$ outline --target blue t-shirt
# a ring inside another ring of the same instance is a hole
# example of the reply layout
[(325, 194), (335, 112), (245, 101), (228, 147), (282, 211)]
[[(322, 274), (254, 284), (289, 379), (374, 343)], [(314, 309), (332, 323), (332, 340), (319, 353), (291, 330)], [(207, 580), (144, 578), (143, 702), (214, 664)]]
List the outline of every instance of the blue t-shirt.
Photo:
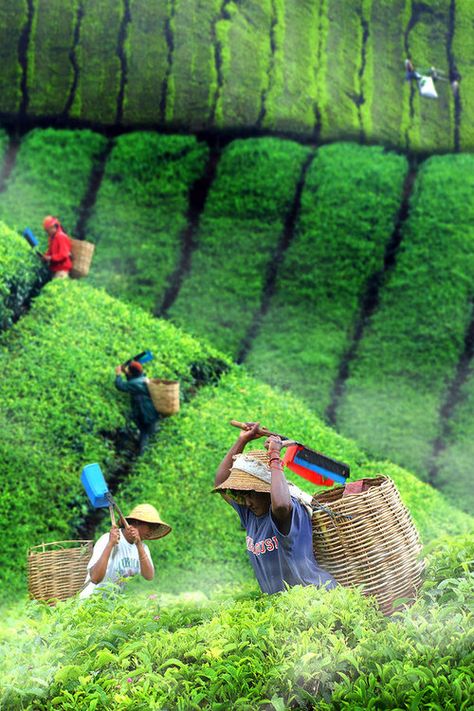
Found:
[(235, 508), (247, 533), (246, 541), (249, 558), (262, 591), (269, 594), (284, 590), (286, 582), (289, 586), (300, 585), (312, 585), (332, 588), (336, 586), (336, 582), (332, 576), (318, 566), (314, 557), (312, 545), (312, 532), (310, 516), (304, 506), (292, 497), (292, 515), (290, 531), (286, 536), (280, 532), (271, 515), (271, 508), (266, 514), (257, 517), (248, 507), (232, 501), (231, 505)]

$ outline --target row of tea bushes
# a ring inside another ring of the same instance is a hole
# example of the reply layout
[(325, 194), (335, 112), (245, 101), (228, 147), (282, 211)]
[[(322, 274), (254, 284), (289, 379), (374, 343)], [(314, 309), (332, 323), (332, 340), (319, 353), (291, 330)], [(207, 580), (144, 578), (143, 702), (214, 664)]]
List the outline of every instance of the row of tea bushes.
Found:
[[(412, 88), (407, 81), (405, 96), (412, 94), (409, 100), (412, 110), (405, 112), (404, 120), (401, 126), (401, 139), (406, 141), (406, 146), (416, 151), (428, 145), (441, 147), (445, 150), (454, 150), (454, 132), (455, 124), (453, 95), (448, 81), (440, 81), (435, 83), (439, 99), (431, 100), (419, 96), (415, 82)], [(448, 56), (446, 40), (450, 19), (450, 3), (440, 0), (433, 3), (419, 6), (412, 5), (411, 19), (407, 17), (406, 47), (415, 64), (417, 71), (425, 75), (433, 65), (445, 75), (449, 74)], [(460, 15), (464, 3), (459, 3)], [(403, 54), (399, 61), (401, 66)], [(402, 72), (400, 67), (400, 77)]]
[(388, 282), (380, 292), (380, 306), (373, 316), (360, 343), (356, 357), (351, 364), (344, 397), (337, 414), (338, 427), (376, 455), (384, 455), (407, 466), (426, 478), (431, 463), (433, 442), (440, 435), (440, 410), (445, 402), (459, 362), (464, 350), (465, 338), (471, 320), (472, 286), (474, 274), (473, 240), (474, 198), (474, 158), (464, 154), (430, 158), (421, 167), (412, 197), (409, 217), (395, 267)]
[(10, 327), (13, 321), (20, 313), (23, 306), (32, 293), (40, 278), (40, 262), (24, 239), (0, 221), (0, 332)]
[(57, 708), (87, 710), (94, 708), (140, 709), (153, 708), (199, 709), (204, 708), (248, 709), (262, 707), (275, 709), (314, 708), (330, 710), (382, 708), (389, 709), (470, 709), (472, 696), (473, 592), (473, 568), (474, 538), (467, 536), (436, 547), (430, 557), (426, 581), (416, 604), (391, 619), (383, 618), (359, 591), (340, 588), (328, 591), (297, 587), (273, 596), (255, 594), (247, 588), (228, 590), (211, 597), (193, 586), (193, 591), (171, 600), (139, 593), (133, 583), (126, 596), (95, 596), (82, 605), (72, 600), (53, 609), (31, 605), (23, 618), (10, 620), (16, 633), (1, 630), (1, 651), (7, 651), (0, 686), (0, 702), (3, 708)]
[(52, 282), (45, 287), (28, 314), (5, 334), (0, 343), (0, 362), (3, 375), (0, 385), (2, 439), (0, 443), (0, 454), (3, 470), (0, 498), (0, 513), (2, 520), (15, 523), (15, 533), (4, 542), (1, 557), (3, 592), (7, 594), (24, 585), (25, 556), (27, 547), (46, 541), (70, 538), (90, 508), (78, 478), (85, 463), (99, 462), (108, 479), (130, 460), (130, 435), (125, 432), (130, 407), (128, 398), (114, 389), (115, 367), (145, 348), (150, 348), (155, 357), (148, 370), (148, 375), (180, 380), (183, 397), (189, 399), (197, 385), (216, 380), (228, 364), (211, 349), (201, 345), (166, 322), (159, 322), (144, 312), (126, 305), (83, 283), (68, 280)]
[[(428, 6), (383, 0), (362, 0), (356, 7), (339, 0), (328, 0), (323, 3), (295, 3), (291, 0), (249, 0), (234, 2), (227, 0), (175, 0), (161, 3), (130, 0), (126, 2), (75, 0), (64, 9), (59, 0), (31, 0), (28, 4), (16, 2), (0, 10), (2, 65), (0, 112), (15, 116), (20, 110), (33, 118), (58, 116), (102, 125), (157, 126), (194, 131), (204, 129), (264, 129), (326, 140), (361, 138), (414, 150), (454, 150), (456, 119), (462, 148), (472, 147), (472, 86), (470, 80), (469, 54), (472, 13), (468, 0), (458, 0), (455, 9), (450, 0), (437, 0)], [(451, 62), (457, 62), (462, 75), (460, 113), (457, 118), (449, 83), (439, 83), (439, 100), (422, 100), (403, 78), (403, 58), (408, 51), (419, 68), (426, 70), (433, 64), (447, 73)]]
[(370, 278), (383, 269), (385, 251), (392, 234), (400, 205), (404, 178), (407, 170), (406, 159), (377, 147), (368, 148), (353, 144), (335, 144), (318, 149), (306, 177), (294, 238), (287, 251), (277, 277), (276, 291), (246, 361), (253, 372), (272, 384), (291, 389), (306, 400), (320, 415), (324, 414), (331, 401), (331, 394), (343, 359), (352, 342)]
[(88, 190), (92, 171), (99, 161), (107, 142), (103, 136), (88, 130), (59, 130), (50, 129), (35, 129), (26, 134), (21, 142), (13, 169), (6, 183), (5, 190), (0, 193), (0, 220), (22, 232), (28, 225), (39, 239), (44, 237), (42, 222), (47, 213), (58, 217), (68, 233), (73, 237), (80, 215), (81, 205)]
[[(288, 394), (284, 396), (249, 376), (243, 367), (237, 367), (221, 378), (218, 388), (203, 388), (180, 418), (171, 418), (163, 424), (159, 443), (136, 463), (133, 475), (118, 491), (119, 499), (129, 505), (137, 501), (154, 501), (173, 528), (173, 533), (157, 543), (153, 552), (159, 562), (159, 585), (162, 590), (205, 589), (218, 583), (239, 580), (250, 571), (245, 548), (245, 539), (235, 512), (216, 494), (211, 493), (218, 464), (238, 436), (238, 430), (230, 426), (229, 420), (257, 421), (272, 430), (297, 439), (336, 459), (347, 462), (351, 468), (351, 478), (372, 477), (384, 474), (392, 478), (411, 513), (425, 543), (444, 533), (454, 535), (469, 531), (473, 519), (450, 506), (438, 492), (408, 472), (390, 463), (370, 460), (354, 443), (343, 438), (321, 422), (302, 401)], [(287, 477), (310, 494), (318, 487), (286, 470)], [(247, 450), (263, 448), (264, 438), (248, 445)]]
[(204, 174), (209, 152), (207, 144), (197, 141), (195, 137), (140, 132), (125, 134), (116, 139), (115, 144), (106, 164), (104, 175), (87, 229), (87, 237), (97, 244), (91, 280), (94, 285), (105, 287), (111, 294), (153, 311), (160, 306), (170, 277), (178, 265), (182, 249), (181, 236), (188, 223), (189, 192), (193, 183)]
[(207, 337), (219, 348), (236, 356), (254, 315), (258, 312), (262, 301), (268, 267), (275, 258), (284, 229), (285, 220), (290, 211), (304, 162), (310, 151), (294, 142), (271, 138), (235, 140), (223, 151), (218, 167), (216, 178), (213, 183), (201, 218), (189, 276), (185, 279), (176, 301), (169, 312), (171, 318), (191, 333)]

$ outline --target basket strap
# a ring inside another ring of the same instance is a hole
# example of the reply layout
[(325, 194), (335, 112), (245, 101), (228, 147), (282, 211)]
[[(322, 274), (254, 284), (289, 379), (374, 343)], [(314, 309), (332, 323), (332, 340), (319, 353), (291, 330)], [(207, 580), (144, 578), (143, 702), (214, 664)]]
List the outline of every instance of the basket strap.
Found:
[[(352, 515), (339, 513), (340, 514), (335, 514), (330, 508), (319, 502), (316, 502), (311, 504), (313, 511), (321, 510), (329, 516), (334, 519), (341, 518), (346, 518), (350, 520), (354, 518)], [(361, 518), (360, 516), (356, 518)]]

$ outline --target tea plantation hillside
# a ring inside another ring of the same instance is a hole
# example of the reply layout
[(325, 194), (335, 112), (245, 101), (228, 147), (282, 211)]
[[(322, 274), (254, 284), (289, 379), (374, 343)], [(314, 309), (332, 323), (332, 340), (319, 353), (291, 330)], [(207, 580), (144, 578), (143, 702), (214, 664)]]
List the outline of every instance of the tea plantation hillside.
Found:
[[(2, 69), (0, 84), (0, 114), (5, 120), (29, 122), (53, 118), (68, 124), (85, 125), (158, 127), (192, 131), (281, 132), (311, 140), (331, 141), (349, 138), (421, 151), (473, 150), (474, 81), (472, 77), (473, 13), (471, 0), (431, 0), (425, 4), (409, 0), (306, 1), (280, 0), (175, 0), (166, 3), (155, 0), (100, 0), (81, 0), (70, 4), (62, 0), (0, 0), (0, 38)], [(461, 77), (459, 94), (453, 95), (448, 81), (437, 83), (438, 100), (422, 99), (404, 78), (403, 61), (410, 54), (421, 73), (434, 65), (448, 77), (456, 68)]]
[[(425, 543), (443, 533), (457, 534), (469, 530), (473, 519), (447, 504), (441, 495), (411, 474), (387, 462), (370, 461), (356, 445), (334, 433), (295, 398), (279, 395), (216, 352), (175, 328), (80, 282), (50, 282), (35, 300), (29, 312), (2, 336), (0, 358), (4, 365), (0, 394), (3, 404), (1, 454), (4, 470), (0, 503), (0, 512), (5, 520), (15, 520), (16, 535), (8, 538), (3, 548), (4, 564), (1, 568), (5, 594), (25, 587), (25, 556), (27, 548), (40, 542), (68, 538), (84, 528), (89, 507), (78, 476), (86, 463), (99, 462), (125, 508), (147, 499), (155, 502), (176, 533), (155, 545), (162, 589), (181, 589), (200, 579), (208, 586), (222, 580), (235, 580), (249, 575), (239, 529), (232, 511), (210, 491), (216, 466), (237, 434), (228, 424), (228, 419), (256, 419), (312, 442), (331, 456), (351, 463), (353, 478), (387, 473), (397, 482), (403, 498), (413, 514)], [(184, 400), (181, 414), (163, 422), (155, 447), (136, 461), (133, 434), (124, 426), (129, 399), (114, 389), (114, 366), (145, 346), (157, 354), (148, 374), (180, 378)]]
[[(301, 396), (321, 418), (358, 440), (375, 457), (389, 457), (445, 492), (455, 504), (471, 512), (474, 502), (470, 487), (470, 441), (469, 370), (473, 354), (472, 319), (472, 234), (474, 158), (465, 153), (414, 160), (376, 146), (340, 143), (314, 148), (286, 139), (267, 137), (209, 142), (189, 136), (134, 131), (111, 139), (90, 130), (32, 130), (21, 137), (0, 135), (4, 156), (3, 182), (0, 186), (0, 218), (20, 233), (28, 224), (45, 245), (41, 223), (46, 212), (58, 214), (69, 234), (95, 242), (96, 250), (88, 282), (176, 324), (246, 365), (259, 378)], [(8, 268), (18, 282), (8, 304), (5, 325), (21, 310), (21, 300), (46, 280), (39, 259), (30, 268), (31, 252), (24, 243), (25, 266)], [(21, 245), (4, 252), (21, 263)]]

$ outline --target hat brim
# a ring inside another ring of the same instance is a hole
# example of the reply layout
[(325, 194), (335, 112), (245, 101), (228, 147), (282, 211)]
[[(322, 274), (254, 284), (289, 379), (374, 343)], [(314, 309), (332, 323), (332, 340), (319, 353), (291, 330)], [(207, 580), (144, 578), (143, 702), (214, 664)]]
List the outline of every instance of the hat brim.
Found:
[(246, 472), (234, 467), (231, 469), (229, 477), (221, 484), (213, 489), (212, 493), (224, 493), (228, 489), (244, 491), (253, 491), (263, 493), (271, 493), (271, 485), (268, 483)]
[(164, 537), (170, 533), (172, 529), (169, 525), (162, 522), (158, 524), (148, 524), (154, 526), (153, 531), (148, 540), (157, 540)]

